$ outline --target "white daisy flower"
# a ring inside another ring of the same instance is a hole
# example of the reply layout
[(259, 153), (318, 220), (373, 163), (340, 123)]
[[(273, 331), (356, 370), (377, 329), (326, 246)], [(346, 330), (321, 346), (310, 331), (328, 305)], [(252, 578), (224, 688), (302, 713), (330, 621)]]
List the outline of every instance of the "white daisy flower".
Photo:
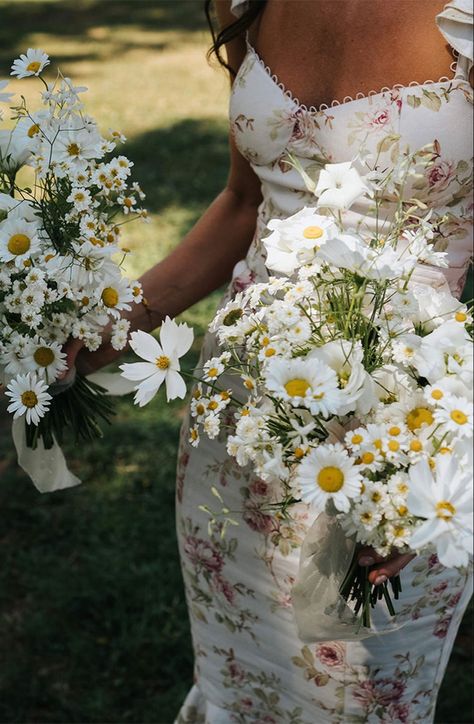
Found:
[(200, 440), (199, 431), (196, 425), (189, 428), (189, 435), (188, 440), (193, 447), (197, 447), (199, 444)]
[(87, 189), (75, 187), (71, 191), (70, 195), (68, 196), (66, 200), (74, 205), (75, 209), (79, 211), (84, 211), (88, 209), (92, 206), (92, 199), (90, 191)]
[(128, 311), (132, 308), (129, 303), (133, 300), (133, 293), (127, 280), (123, 278), (119, 278), (106, 282), (104, 286), (98, 290), (98, 298), (107, 312), (118, 319), (122, 311)]
[(430, 544), (434, 545), (440, 562), (447, 567), (466, 566), (472, 553), (473, 537), (473, 519), (472, 474), (461, 471), (455, 456), (439, 456), (436, 460), (436, 468), (434, 475), (425, 459), (411, 467), (409, 472), (410, 486), (407, 502), (410, 513), (425, 520), (412, 533), (410, 544), (414, 550), (421, 550)]
[(211, 439), (215, 439), (219, 433), (220, 423), (219, 417), (216, 413), (212, 413), (207, 415), (203, 422), (203, 428), (207, 435)]
[(434, 413), (435, 421), (441, 424), (445, 430), (463, 437), (472, 437), (473, 433), (473, 416), (472, 403), (464, 398), (448, 394), (439, 401), (439, 406)]
[(12, 260), (17, 268), (25, 268), (25, 262), (29, 262), (32, 257), (40, 251), (40, 242), (37, 233), (37, 224), (20, 219), (13, 218), (9, 218), (0, 225), (0, 260), (7, 262)]
[(186, 393), (186, 384), (179, 373), (180, 369), (179, 358), (189, 350), (193, 341), (193, 330), (185, 324), (178, 324), (167, 316), (160, 329), (160, 343), (151, 335), (142, 331), (132, 332), (130, 345), (137, 355), (146, 361), (142, 363), (124, 364), (120, 366), (123, 376), (130, 380), (139, 381), (135, 388), (137, 392), (134, 401), (141, 407), (150, 402), (164, 381), (166, 386), (167, 400), (184, 397)]
[(25, 54), (21, 54), (19, 58), (14, 61), (12, 66), (10, 75), (16, 76), (20, 79), (30, 76), (38, 76), (42, 71), (50, 62), (49, 57), (46, 53), (39, 49), (35, 49), (29, 48)]
[(302, 500), (308, 502), (318, 511), (323, 511), (328, 500), (332, 500), (338, 511), (348, 512), (350, 508), (350, 499), (360, 496), (361, 488), (361, 474), (340, 444), (335, 445), (322, 445), (314, 449), (304, 457), (298, 468), (296, 481), (300, 491)]
[(45, 380), (50, 384), (56, 379), (59, 374), (67, 369), (66, 356), (61, 350), (60, 344), (54, 343), (50, 343), (46, 344), (43, 340), (39, 339), (32, 342), (25, 357), (25, 364), (29, 372), (35, 372), (38, 377)]
[(30, 374), (25, 375), (20, 375), (9, 383), (5, 395), (13, 400), (7, 408), (8, 412), (13, 412), (14, 420), (24, 415), (28, 424), (38, 425), (40, 420), (48, 410), (52, 397), (47, 391), (47, 386), (45, 382)]
[(265, 371), (266, 385), (268, 389), (279, 397), (291, 403), (294, 407), (305, 406), (309, 408), (313, 414), (321, 413), (326, 417), (337, 411), (341, 402), (341, 395), (338, 385), (337, 375), (328, 365), (318, 359), (284, 359), (277, 358), (269, 360)]

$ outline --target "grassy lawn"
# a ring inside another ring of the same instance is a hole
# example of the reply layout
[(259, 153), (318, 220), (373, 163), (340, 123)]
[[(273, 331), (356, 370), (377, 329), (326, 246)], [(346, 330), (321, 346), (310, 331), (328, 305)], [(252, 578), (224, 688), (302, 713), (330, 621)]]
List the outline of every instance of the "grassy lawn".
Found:
[[(170, 724), (192, 680), (192, 656), (174, 530), (174, 477), (178, 432), (184, 409), (183, 402), (166, 405), (162, 395), (152, 405), (138, 412), (127, 399), (118, 403), (116, 421), (103, 440), (82, 449), (70, 444), (67, 454), (72, 468), (85, 483), (70, 491), (41, 496), (15, 465), (5, 410), (0, 414), (0, 722), (61, 722)], [(123, 151), (135, 162), (135, 175), (146, 190), (153, 223), (129, 225), (127, 244), (135, 251), (129, 262), (129, 273), (138, 274), (172, 249), (224, 184), (227, 168), (226, 114), (227, 80), (222, 73), (206, 65), (205, 50), (209, 43), (201, 0), (98, 0), (0, 2), (0, 78), (6, 78), (12, 59), (29, 47), (43, 47), (66, 75), (89, 87), (88, 109), (105, 127), (118, 127), (130, 138)], [(471, 621), (466, 619), (459, 636), (440, 698), (436, 722), (470, 722), (470, 683)], [(200, 334), (186, 365), (190, 368), (196, 361), (200, 339), (217, 299), (217, 293), (182, 315)], [(14, 88), (32, 97), (35, 80), (15, 82)]]

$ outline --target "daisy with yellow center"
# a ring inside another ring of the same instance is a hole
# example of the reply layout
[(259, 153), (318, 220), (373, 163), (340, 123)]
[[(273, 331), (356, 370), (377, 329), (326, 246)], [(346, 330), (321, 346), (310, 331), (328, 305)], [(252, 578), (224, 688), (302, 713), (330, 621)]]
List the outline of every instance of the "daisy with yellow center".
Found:
[(45, 382), (39, 379), (33, 374), (28, 374), (24, 375), (19, 375), (7, 385), (7, 389), (4, 394), (12, 400), (7, 409), (9, 413), (12, 412), (15, 419), (24, 415), (27, 423), (28, 424), (38, 425), (41, 418), (45, 415), (48, 410), (52, 397), (47, 391), (47, 386)]
[(0, 224), (0, 261), (8, 262), (12, 260), (17, 268), (25, 268), (25, 262), (29, 262), (31, 257), (36, 255), (40, 250), (40, 243), (37, 234), (38, 230), (36, 224), (20, 218), (10, 218)]
[(12, 66), (11, 75), (16, 76), (20, 79), (30, 76), (38, 76), (46, 66), (50, 63), (48, 55), (41, 50), (29, 48), (25, 54), (21, 54), (19, 58), (14, 61)]
[(289, 402), (295, 407), (305, 406), (314, 414), (322, 413), (326, 418), (329, 414), (336, 412), (340, 404), (341, 394), (338, 388), (338, 379), (336, 374), (329, 366), (317, 359), (286, 359), (276, 358), (268, 363), (265, 374), (267, 389), (278, 397)]
[(473, 434), (473, 416), (472, 403), (465, 398), (448, 394), (440, 401), (439, 406), (435, 412), (435, 418), (436, 422), (442, 425), (442, 429), (461, 437), (471, 438)]
[(25, 356), (24, 361), (26, 367), (28, 371), (36, 373), (37, 376), (51, 384), (57, 378), (59, 374), (67, 370), (66, 355), (61, 349), (60, 344), (53, 342), (45, 342), (39, 339), (32, 344), (27, 355)]
[(350, 507), (350, 500), (360, 495), (361, 483), (361, 475), (341, 445), (322, 445), (312, 450), (304, 456), (297, 470), (297, 484), (302, 500), (309, 503), (316, 510), (320, 512), (324, 510), (328, 500), (331, 499), (338, 510), (347, 512)]

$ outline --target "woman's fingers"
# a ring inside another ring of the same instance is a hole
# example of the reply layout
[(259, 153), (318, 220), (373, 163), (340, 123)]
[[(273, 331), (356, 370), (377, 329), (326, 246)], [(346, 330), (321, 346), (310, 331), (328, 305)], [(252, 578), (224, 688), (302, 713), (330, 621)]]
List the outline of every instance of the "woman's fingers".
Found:
[(399, 574), (399, 573), (415, 556), (415, 554), (408, 553), (406, 554), (396, 554), (387, 559), (375, 564), (369, 575), (369, 580), (372, 584), (377, 585), (383, 584), (386, 580)]
[(372, 584), (379, 585), (385, 582), (389, 578), (397, 575), (415, 556), (415, 554), (401, 554), (395, 553), (386, 558), (382, 557), (372, 547), (365, 547), (360, 550), (358, 557), (358, 561), (361, 566), (372, 566), (372, 570), (369, 573), (369, 580)]
[(380, 555), (371, 547), (368, 546), (363, 548), (359, 551), (358, 561), (361, 566), (370, 566), (376, 563), (384, 560), (384, 558)]

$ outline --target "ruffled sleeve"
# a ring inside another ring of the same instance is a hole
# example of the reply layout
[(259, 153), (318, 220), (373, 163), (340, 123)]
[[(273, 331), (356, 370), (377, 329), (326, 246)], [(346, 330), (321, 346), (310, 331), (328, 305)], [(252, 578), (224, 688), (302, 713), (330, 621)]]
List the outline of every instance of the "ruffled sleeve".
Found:
[(231, 5), (231, 10), (234, 15), (239, 18), (248, 8), (248, 0), (232, 0)]
[(452, 0), (445, 5), (442, 12), (436, 16), (436, 20), (439, 30), (452, 48), (459, 53), (459, 57), (467, 59), (466, 65), (469, 71), (473, 63), (473, 11), (472, 0)]

